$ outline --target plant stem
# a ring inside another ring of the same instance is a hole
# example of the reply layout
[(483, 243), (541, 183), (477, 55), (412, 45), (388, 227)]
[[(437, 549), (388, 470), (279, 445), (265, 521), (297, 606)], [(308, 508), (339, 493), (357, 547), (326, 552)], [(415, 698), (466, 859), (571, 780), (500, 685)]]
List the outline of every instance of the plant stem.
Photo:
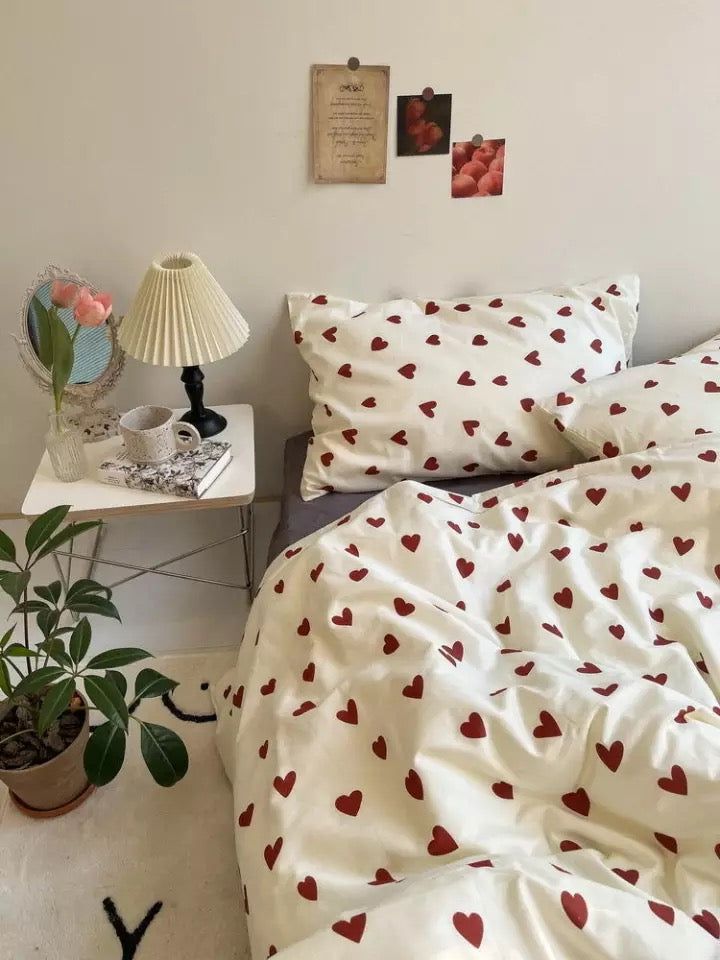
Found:
[[(29, 620), (27, 610), (24, 608), (23, 613), (24, 641), (24, 645), (28, 651), (30, 651), (29, 632)], [(32, 667), (29, 654), (26, 658), (26, 662), (28, 674), (32, 671)], [(24, 602), (27, 603), (28, 598), (27, 587), (24, 591), (23, 596)]]
[(14, 663), (12, 659), (7, 658), (6, 662), (15, 670), (21, 679), (25, 678), (18, 666)]
[(28, 733), (32, 733), (34, 732), (32, 728), (28, 728), (23, 730), (14, 732), (14, 733), (0, 740), (0, 747), (5, 743), (12, 739)]

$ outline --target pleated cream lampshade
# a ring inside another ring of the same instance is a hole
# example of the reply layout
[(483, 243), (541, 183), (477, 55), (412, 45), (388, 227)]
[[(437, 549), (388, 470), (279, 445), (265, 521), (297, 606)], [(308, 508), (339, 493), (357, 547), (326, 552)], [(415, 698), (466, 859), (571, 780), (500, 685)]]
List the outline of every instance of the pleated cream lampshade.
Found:
[(192, 253), (177, 253), (152, 262), (131, 305), (120, 326), (119, 340), (122, 347), (130, 356), (149, 364), (181, 367), (196, 366), (223, 359), (240, 349), (248, 339), (249, 330), (247, 323), (200, 258)]
[(181, 379), (190, 402), (190, 409), (180, 420), (193, 424), (203, 438), (213, 437), (226, 427), (226, 419), (222, 414), (204, 406), (204, 376), (199, 365), (220, 360), (231, 355), (244, 345), (249, 335), (249, 326), (202, 261), (194, 253), (178, 253), (153, 262), (147, 272), (128, 312), (124, 317), (119, 329), (119, 343), (130, 356), (149, 364), (183, 368)]

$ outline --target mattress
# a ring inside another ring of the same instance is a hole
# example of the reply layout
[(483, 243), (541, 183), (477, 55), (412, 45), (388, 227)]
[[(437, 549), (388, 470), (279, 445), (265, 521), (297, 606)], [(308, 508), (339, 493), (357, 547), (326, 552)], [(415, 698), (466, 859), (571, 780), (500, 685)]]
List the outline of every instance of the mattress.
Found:
[[(281, 515), (268, 549), (268, 564), (291, 545), (350, 512), (374, 495), (374, 492), (351, 493), (331, 493), (310, 501), (303, 501), (300, 495), (300, 483), (311, 431), (307, 431), (286, 440), (284, 459), (284, 477), (281, 501)], [(448, 479), (431, 482), (426, 485), (468, 496), (525, 478), (530, 475), (514, 474), (493, 474), (468, 478)]]

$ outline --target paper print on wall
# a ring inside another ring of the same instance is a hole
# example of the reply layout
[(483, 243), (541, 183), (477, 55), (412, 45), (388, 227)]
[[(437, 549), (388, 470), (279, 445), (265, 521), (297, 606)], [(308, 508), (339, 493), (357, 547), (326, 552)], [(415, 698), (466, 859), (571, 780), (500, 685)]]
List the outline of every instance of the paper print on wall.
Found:
[(315, 183), (384, 183), (386, 179), (389, 83), (389, 66), (359, 66), (355, 70), (345, 65), (313, 65), (312, 71), (313, 161)]
[(453, 198), (470, 198), (503, 195), (505, 148), (505, 138), (484, 141), (476, 148), (471, 141), (453, 143), (452, 154), (452, 167), (451, 194)]
[(426, 100), (423, 95), (397, 96), (397, 156), (437, 155), (449, 153), (452, 98), (452, 94), (433, 94)]

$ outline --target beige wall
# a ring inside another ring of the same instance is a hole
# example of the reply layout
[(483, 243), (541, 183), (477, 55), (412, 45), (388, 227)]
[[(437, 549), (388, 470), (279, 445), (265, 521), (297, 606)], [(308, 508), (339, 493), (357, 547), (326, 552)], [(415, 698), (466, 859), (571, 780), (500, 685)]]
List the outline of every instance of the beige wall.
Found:
[[(277, 491), (282, 439), (307, 423), (306, 374), (289, 339), (282, 295), (289, 289), (324, 289), (363, 299), (402, 293), (442, 296), (583, 277), (616, 270), (638, 270), (644, 282), (637, 359), (651, 359), (705, 337), (717, 328), (720, 123), (717, 0), (606, 0), (602, 5), (574, 0), (354, 0), (2, 0), (0, 34), (0, 373), (3, 431), (0, 441), (0, 511), (17, 509), (42, 446), (45, 403), (17, 362), (10, 338), (24, 288), (47, 261), (65, 264), (113, 292), (119, 313), (124, 311), (149, 259), (160, 252), (189, 247), (204, 258), (251, 323), (253, 340), (239, 354), (207, 370), (211, 401), (251, 401), (256, 408), (260, 492)], [(350, 55), (391, 66), (391, 98), (431, 85), (454, 94), (453, 132), (460, 140), (476, 133), (507, 137), (506, 197), (470, 203), (448, 199), (448, 158), (395, 159), (393, 109), (387, 186), (316, 186), (309, 182), (309, 67), (312, 62), (342, 62)], [(176, 373), (130, 363), (116, 402), (183, 402)]]

